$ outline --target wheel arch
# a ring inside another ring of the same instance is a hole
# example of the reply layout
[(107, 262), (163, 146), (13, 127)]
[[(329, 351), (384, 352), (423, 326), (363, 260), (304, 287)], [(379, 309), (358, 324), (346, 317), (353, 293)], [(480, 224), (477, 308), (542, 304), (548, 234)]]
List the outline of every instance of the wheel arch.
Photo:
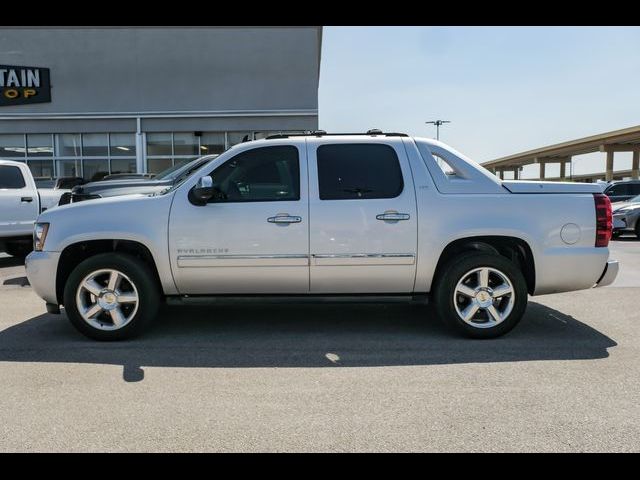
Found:
[(109, 239), (107, 240), (94, 240), (80, 241), (66, 246), (61, 253), (56, 272), (56, 297), (59, 304), (64, 304), (64, 290), (66, 282), (74, 268), (83, 261), (93, 256), (104, 253), (121, 253), (131, 255), (137, 257), (149, 266), (154, 275), (154, 280), (157, 286), (159, 293), (163, 291), (156, 263), (150, 249), (142, 243), (137, 241), (120, 239)]
[(442, 273), (444, 266), (452, 259), (456, 256), (466, 252), (478, 251), (503, 256), (515, 263), (522, 272), (526, 282), (528, 293), (533, 295), (536, 280), (535, 273), (535, 264), (533, 252), (528, 242), (521, 238), (511, 236), (494, 235), (490, 236), (474, 236), (456, 239), (452, 241), (443, 249), (437, 262), (433, 277), (432, 286), (432, 291)]

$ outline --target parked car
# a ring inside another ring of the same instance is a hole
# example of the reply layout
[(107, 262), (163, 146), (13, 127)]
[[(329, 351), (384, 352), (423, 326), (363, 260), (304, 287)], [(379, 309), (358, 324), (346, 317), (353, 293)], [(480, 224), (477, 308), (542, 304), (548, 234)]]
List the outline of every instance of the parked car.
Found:
[[(522, 319), (529, 296), (584, 289), (611, 284), (618, 273), (618, 262), (610, 259), (608, 245), (611, 233), (611, 203), (597, 185), (551, 182), (501, 181), (481, 166), (439, 141), (371, 130), (366, 134), (278, 135), (234, 146), (216, 158), (206, 157), (195, 173), (154, 194), (118, 196), (63, 206), (41, 214), (34, 231), (35, 251), (26, 258), (28, 280), (53, 313), (63, 304), (71, 323), (83, 334), (98, 340), (115, 340), (137, 335), (152, 322), (162, 300), (180, 304), (234, 298), (274, 296), (280, 299), (382, 300), (433, 301), (439, 317), (465, 335), (477, 338), (492, 338), (509, 332)], [(434, 155), (446, 162), (453, 174), (445, 174)]]
[(604, 193), (606, 195), (610, 198), (611, 202), (617, 202), (626, 201), (640, 194), (640, 180), (626, 180), (622, 181), (616, 181), (612, 182), (605, 188)]
[(612, 205), (613, 213), (613, 236), (617, 237), (625, 233), (634, 233), (640, 240), (640, 195), (639, 195), (625, 202), (619, 202)]
[(73, 188), (70, 194), (63, 196), (60, 200), (60, 205), (94, 199), (136, 193), (143, 193), (147, 194), (158, 192), (175, 184), (187, 177), (208, 160), (201, 157), (185, 164), (177, 164), (150, 178), (122, 179), (106, 180), (88, 183)]
[(38, 189), (31, 172), (26, 163), (4, 160), (0, 160), (0, 250), (14, 256), (25, 257), (32, 249), (32, 237), (34, 224), (39, 214), (47, 209), (57, 205), (59, 198), (65, 191), (61, 189)]
[(87, 182), (81, 177), (60, 177), (56, 178), (46, 177), (34, 177), (35, 184), (38, 189), (60, 189), (67, 190), (72, 188), (77, 185), (81, 185)]
[(78, 185), (82, 185), (88, 182), (84, 178), (80, 177), (60, 177), (55, 180), (54, 189), (69, 190)]
[(155, 175), (151, 173), (115, 173), (104, 176), (103, 180), (111, 180), (132, 179), (149, 179), (154, 177)]

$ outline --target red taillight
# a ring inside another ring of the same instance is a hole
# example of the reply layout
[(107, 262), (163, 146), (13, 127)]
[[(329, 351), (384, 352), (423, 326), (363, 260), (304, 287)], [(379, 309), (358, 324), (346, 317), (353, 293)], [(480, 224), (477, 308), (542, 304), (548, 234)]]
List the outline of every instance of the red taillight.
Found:
[(609, 197), (601, 193), (595, 193), (594, 196), (596, 215), (596, 230), (595, 247), (607, 247), (611, 238), (613, 225), (612, 218), (612, 209)]

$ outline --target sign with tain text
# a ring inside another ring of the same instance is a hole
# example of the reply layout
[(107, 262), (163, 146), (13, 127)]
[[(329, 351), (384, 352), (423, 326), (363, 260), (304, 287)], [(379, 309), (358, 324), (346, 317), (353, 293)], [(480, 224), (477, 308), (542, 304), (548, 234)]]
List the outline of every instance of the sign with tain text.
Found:
[(0, 107), (5, 106), (51, 102), (50, 81), (50, 70), (47, 68), (18, 66), (0, 65)]

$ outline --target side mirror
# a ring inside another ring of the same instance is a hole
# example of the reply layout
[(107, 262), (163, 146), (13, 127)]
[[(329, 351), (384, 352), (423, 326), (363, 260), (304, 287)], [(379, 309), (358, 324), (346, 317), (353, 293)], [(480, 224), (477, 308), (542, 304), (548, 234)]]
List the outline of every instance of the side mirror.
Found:
[(199, 205), (204, 205), (214, 196), (216, 189), (213, 180), (211, 176), (202, 176), (198, 181), (195, 186), (191, 189), (190, 194), (190, 199), (194, 204)]

